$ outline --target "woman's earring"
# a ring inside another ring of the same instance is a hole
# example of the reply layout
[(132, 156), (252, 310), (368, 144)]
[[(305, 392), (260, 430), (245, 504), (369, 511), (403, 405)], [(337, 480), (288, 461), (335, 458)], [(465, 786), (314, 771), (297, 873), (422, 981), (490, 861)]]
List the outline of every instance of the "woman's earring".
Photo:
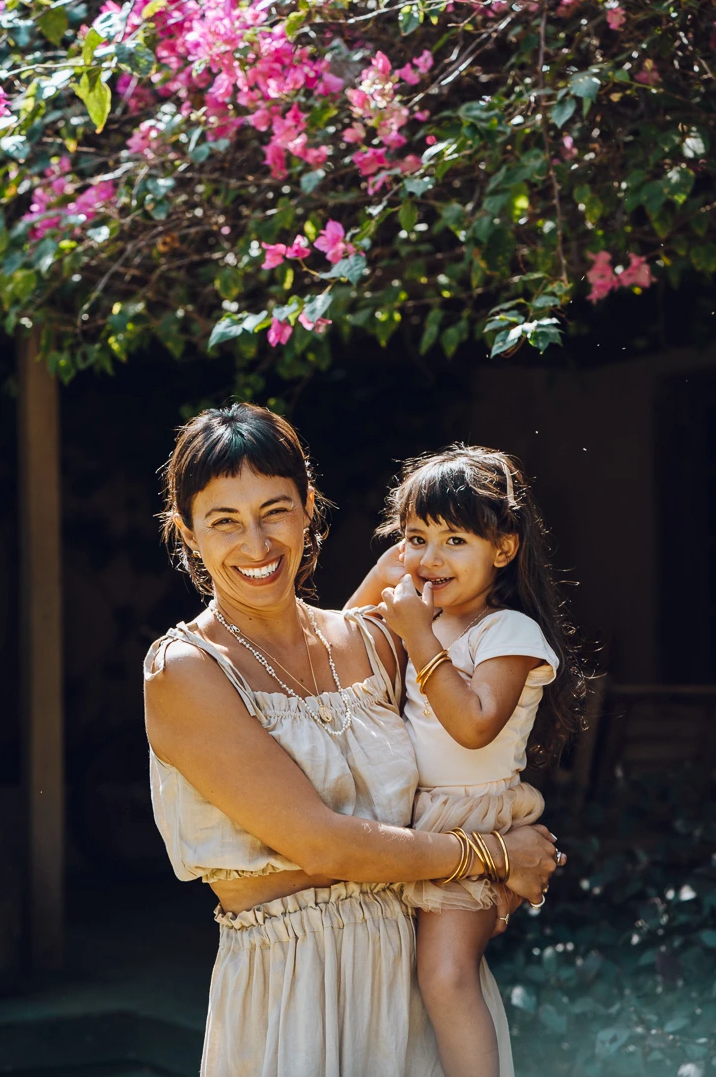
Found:
[(201, 555), (199, 550), (193, 550), (192, 552), (194, 557), (198, 559), (201, 559)]

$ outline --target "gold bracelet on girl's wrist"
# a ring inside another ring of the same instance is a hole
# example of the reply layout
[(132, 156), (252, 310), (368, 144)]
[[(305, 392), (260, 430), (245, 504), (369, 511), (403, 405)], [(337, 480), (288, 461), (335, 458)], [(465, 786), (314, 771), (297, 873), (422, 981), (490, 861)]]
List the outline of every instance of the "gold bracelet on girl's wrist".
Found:
[(447, 650), (443, 649), (430, 660), (416, 675), (416, 681), (422, 694), (425, 694), (425, 685), (437, 668), (444, 662), (450, 660)]

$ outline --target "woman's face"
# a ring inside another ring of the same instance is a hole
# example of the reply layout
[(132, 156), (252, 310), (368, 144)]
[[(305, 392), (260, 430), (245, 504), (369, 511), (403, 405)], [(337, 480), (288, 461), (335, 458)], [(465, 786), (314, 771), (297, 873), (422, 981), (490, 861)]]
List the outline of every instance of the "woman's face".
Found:
[(303, 556), (305, 534), (313, 509), (313, 489), (309, 490), (308, 502), (304, 508), (296, 484), (290, 479), (260, 475), (247, 465), (234, 477), (213, 478), (194, 498), (192, 528), (187, 528), (179, 521), (183, 537), (191, 551), (198, 551), (212, 579), (218, 599), (240, 609), (267, 610), (280, 606), (294, 596), (294, 581)]

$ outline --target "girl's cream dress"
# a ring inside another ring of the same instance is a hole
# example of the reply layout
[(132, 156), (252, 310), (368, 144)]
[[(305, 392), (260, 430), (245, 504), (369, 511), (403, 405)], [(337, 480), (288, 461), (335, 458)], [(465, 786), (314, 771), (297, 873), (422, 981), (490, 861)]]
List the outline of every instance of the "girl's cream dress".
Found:
[[(447, 647), (452, 664), (469, 683), (478, 665), (488, 659), (519, 654), (540, 659), (540, 664), (529, 673), (516, 708), (503, 729), (489, 745), (476, 751), (460, 746), (441, 725), (417, 687), (414, 665), (409, 661), (406, 673), (407, 700), (404, 714), (417, 759), (420, 780), (413, 815), (414, 828), (443, 833), (457, 827), (482, 833), (501, 832), (537, 822), (545, 806), (541, 793), (519, 779), (526, 764), (526, 747), (545, 685), (554, 680), (559, 660), (535, 621), (518, 611), (503, 609), (490, 614)], [(408, 904), (434, 913), (446, 909), (480, 910), (495, 905), (499, 896), (495, 885), (484, 879), (467, 879), (441, 887), (427, 880), (403, 885), (403, 895)]]
[[(212, 978), (201, 1077), (443, 1077), (434, 1038), (416, 983), (414, 914), (394, 884), (341, 882), (323, 889), (309, 889), (235, 915), (217, 909), (215, 917), (220, 926), (219, 950)], [(191, 643), (216, 659), (248, 709), (304, 771), (326, 804), (335, 811), (406, 828), (410, 824), (418, 773), (408, 733), (399, 713), (400, 683), (393, 683), (381, 663), (364, 615), (353, 610), (344, 615), (361, 633), (374, 674), (347, 689), (354, 708), (353, 724), (342, 736), (332, 737), (286, 694), (256, 692), (218, 650), (182, 622), (152, 646), (146, 660), (146, 678), (156, 676), (163, 667), (165, 648), (174, 639)], [(178, 879), (210, 881), (296, 870), (297, 866), (243, 830), (196, 791), (178, 770), (150, 754), (151, 788), (156, 821)], [(501, 1043), (502, 1077), (512, 1077), (505, 1012), (493, 978), (484, 966), (484, 988)], [(333, 712), (335, 730), (341, 726), (344, 709), (337, 691), (308, 699), (309, 704), (325, 703)]]

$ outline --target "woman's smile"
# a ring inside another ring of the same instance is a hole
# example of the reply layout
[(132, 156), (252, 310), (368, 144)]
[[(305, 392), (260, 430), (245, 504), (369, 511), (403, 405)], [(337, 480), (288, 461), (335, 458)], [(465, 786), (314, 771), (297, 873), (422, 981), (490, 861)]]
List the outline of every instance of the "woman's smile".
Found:
[(231, 566), (243, 579), (255, 586), (259, 586), (273, 583), (279, 576), (284, 560), (283, 554), (276, 557), (275, 555), (272, 560), (256, 566), (238, 565)]

